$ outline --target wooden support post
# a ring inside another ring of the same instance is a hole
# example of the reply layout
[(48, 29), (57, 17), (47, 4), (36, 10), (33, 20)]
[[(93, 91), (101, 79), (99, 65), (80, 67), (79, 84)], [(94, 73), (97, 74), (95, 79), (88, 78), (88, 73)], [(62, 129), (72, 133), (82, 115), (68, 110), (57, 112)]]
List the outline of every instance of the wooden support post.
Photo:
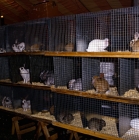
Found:
[(20, 117), (15, 116), (17, 117), (13, 117), (12, 120), (12, 135), (16, 132), (18, 140), (21, 140), (21, 135), (32, 131), (35, 130), (36, 130), (36, 124), (33, 122), (20, 126), (19, 125), (19, 120), (20, 120), (24, 119)]

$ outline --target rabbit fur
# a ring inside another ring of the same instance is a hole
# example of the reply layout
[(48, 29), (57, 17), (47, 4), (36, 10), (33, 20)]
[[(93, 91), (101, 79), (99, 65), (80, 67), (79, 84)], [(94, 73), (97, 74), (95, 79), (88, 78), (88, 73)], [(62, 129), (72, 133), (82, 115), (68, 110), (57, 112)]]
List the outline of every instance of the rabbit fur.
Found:
[(137, 52), (139, 52), (139, 38), (138, 40), (139, 36), (139, 33), (137, 31), (134, 35), (134, 39), (130, 41), (130, 46), (132, 49), (132, 51)]
[(88, 122), (88, 128), (95, 131), (101, 131), (103, 127), (107, 126), (106, 125), (106, 122), (102, 119), (95, 118), (91, 118)]
[(18, 43), (16, 39), (15, 44), (12, 45), (12, 49), (16, 52), (21, 52), (25, 50), (25, 43), (24, 42)]
[(104, 79), (104, 77), (97, 76), (93, 76), (92, 79), (92, 83), (94, 87), (95, 88), (97, 93), (107, 93), (105, 92), (109, 90), (109, 86), (108, 81)]
[(81, 78), (77, 78), (79, 79), (73, 79), (68, 82), (68, 89), (72, 90), (81, 91), (82, 91), (82, 82)]
[(23, 111), (26, 111), (31, 108), (30, 101), (30, 100), (23, 99), (22, 102), (23, 104), (22, 105)]
[(40, 78), (43, 83), (48, 86), (54, 85), (54, 75), (52, 71), (45, 70), (40, 73)]
[(5, 95), (2, 101), (2, 105), (7, 108), (11, 108), (12, 106), (12, 102), (10, 98), (11, 97), (7, 97)]
[(105, 51), (105, 49), (109, 46), (109, 42), (108, 38), (104, 38), (106, 39), (101, 40), (103, 39), (95, 39), (90, 42), (88, 46), (88, 49), (85, 50), (88, 52), (100, 52)]
[(24, 81), (24, 83), (26, 83), (30, 81), (30, 76), (29, 69), (25, 69), (24, 67), (20, 67), (19, 70), (20, 70), (20, 74)]

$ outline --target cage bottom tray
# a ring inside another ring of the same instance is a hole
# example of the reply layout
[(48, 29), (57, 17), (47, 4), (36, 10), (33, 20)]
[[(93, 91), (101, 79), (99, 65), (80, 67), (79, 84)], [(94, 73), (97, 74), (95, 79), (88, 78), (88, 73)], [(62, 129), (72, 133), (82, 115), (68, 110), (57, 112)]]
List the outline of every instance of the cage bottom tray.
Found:
[(139, 140), (139, 130), (132, 128), (128, 130), (122, 137), (123, 139), (128, 140)]
[[(99, 118), (103, 119), (106, 123), (106, 126), (101, 129), (103, 130), (99, 131), (98, 132), (105, 134), (111, 135), (117, 137), (119, 137), (117, 128), (117, 124), (115, 123), (117, 123), (117, 119), (113, 117), (105, 116), (102, 115), (89, 113), (89, 114), (86, 115), (86, 117), (88, 121), (92, 118)], [(89, 129), (90, 130), (88, 127), (85, 129)]]
[(74, 118), (73, 122), (72, 120), (71, 123), (68, 125), (70, 125), (83, 128), (81, 117), (80, 112), (78, 111), (74, 113), (72, 113), (72, 114)]
[(0, 82), (11, 83), (12, 83), (10, 79), (1, 79)]
[(26, 111), (23, 110), (23, 108), (17, 108), (19, 109), (15, 109), (15, 112), (22, 114), (29, 115), (31, 115), (31, 110), (30, 109)]
[(46, 113), (38, 112), (40, 113), (32, 114), (31, 116), (39, 118), (46, 119), (52, 121), (56, 121), (54, 116), (49, 113), (51, 112), (44, 112)]

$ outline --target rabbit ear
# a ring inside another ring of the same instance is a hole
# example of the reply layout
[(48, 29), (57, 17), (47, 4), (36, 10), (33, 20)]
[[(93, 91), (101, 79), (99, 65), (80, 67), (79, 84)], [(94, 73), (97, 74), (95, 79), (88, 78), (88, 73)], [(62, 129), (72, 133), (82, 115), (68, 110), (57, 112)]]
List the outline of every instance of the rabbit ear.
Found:
[(137, 41), (139, 37), (139, 33), (137, 31), (134, 35), (135, 42), (136, 41)]

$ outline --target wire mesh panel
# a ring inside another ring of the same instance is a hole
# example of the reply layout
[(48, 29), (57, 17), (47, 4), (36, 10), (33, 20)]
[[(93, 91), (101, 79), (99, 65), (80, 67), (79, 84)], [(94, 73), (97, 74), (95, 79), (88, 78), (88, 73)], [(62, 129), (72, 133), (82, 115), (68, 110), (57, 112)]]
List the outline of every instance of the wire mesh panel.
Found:
[(32, 84), (38, 84), (38, 86), (41, 82), (44, 86), (45, 85), (49, 86), (54, 85), (54, 72), (53, 61), (53, 57), (39, 56), (31, 56), (30, 63), (30, 64), (31, 80)]
[(70, 51), (75, 51), (75, 25), (76, 27), (75, 22), (76, 22), (75, 19), (75, 15), (71, 15), (73, 16), (63, 16), (59, 17), (51, 18), (51, 21), (49, 33), (50, 33), (49, 38), (49, 50), (52, 51), (67, 51), (72, 52)]
[(63, 123), (76, 126), (79, 127), (83, 127), (82, 125), (80, 112), (79, 107), (80, 109), (80, 97), (76, 96), (55, 93), (54, 100), (54, 108), (55, 116), (56, 120), (62, 123)]
[(8, 86), (4, 86), (0, 85), (0, 108), (11, 109), (13, 109), (13, 101), (12, 103), (13, 100), (12, 87)]
[(122, 95), (127, 91), (130, 89), (134, 89), (135, 88), (134, 85), (134, 75), (135, 63), (135, 59), (119, 59), (119, 67), (120, 65), (119, 72), (120, 70), (119, 75), (119, 79), (120, 77), (119, 82), (119, 89), (120, 95)]
[(1, 39), (0, 46), (0, 53), (5, 53), (6, 51), (6, 39), (5, 30), (6, 26), (2, 26), (1, 28), (0, 26), (0, 41)]
[(118, 103), (109, 101), (102, 100), (90, 98), (85, 98), (81, 97), (83, 98), (80, 101), (80, 108), (82, 120), (83, 127), (92, 131), (97, 131), (101, 133), (112, 135), (118, 137), (119, 137), (118, 132), (118, 125), (117, 120), (118, 122), (119, 112)]
[[(105, 51), (105, 47), (106, 49), (108, 46), (107, 42), (110, 38), (111, 36), (110, 15), (110, 11), (103, 11), (105, 12), (91, 13), (91, 12), (89, 13), (76, 15), (76, 51), (82, 52), (86, 51), (90, 52), (93, 51), (97, 52), (101, 51)], [(107, 38), (106, 40), (104, 39)], [(105, 44), (106, 42), (106, 46)]]
[(47, 50), (48, 52), (48, 33), (49, 23), (49, 19), (45, 18), (41, 19), (39, 19), (26, 22), (25, 23), (26, 28), (25, 33), (25, 37), (26, 51), (33, 51), (31, 52), (38, 51), (42, 51)]
[(31, 98), (32, 90), (31, 88), (17, 87), (13, 87), (13, 106), (15, 110), (16, 111), (22, 113), (31, 114)]
[[(54, 57), (54, 66), (55, 82), (55, 86), (58, 87), (58, 86), (63, 88), (67, 88), (67, 87), (72, 89), (73, 90), (82, 90), (82, 62), (81, 58), (73, 57)], [(76, 83), (76, 87), (74, 83), (74, 81)], [(74, 88), (73, 86), (74, 84)]]
[(108, 94), (116, 96), (118, 95), (118, 90), (117, 92), (118, 86), (118, 73), (119, 75), (118, 66), (118, 60), (114, 58), (82, 58), (82, 80), (83, 90), (90, 93)]
[(12, 82), (15, 83), (19, 82), (20, 83), (30, 83), (30, 61), (29, 56), (23, 55), (16, 55), (14, 56), (10, 56), (9, 60), (10, 68), (10, 73)]
[[(44, 113), (48, 113), (49, 111), (49, 116), (50, 118), (50, 114), (54, 115), (53, 104), (54, 106), (54, 96), (52, 92), (48, 90), (39, 90), (35, 89), (32, 91), (31, 104), (31, 109), (33, 114), (36, 114), (40, 112)], [(44, 117), (46, 117), (45, 115)]]
[(25, 24), (23, 23), (19, 23), (17, 24), (7, 25), (6, 28), (6, 48), (7, 52), (14, 52), (12, 51), (17, 52), (22, 52), (25, 48), (25, 43), (24, 45), (25, 41)]
[(3, 82), (1, 81), (6, 82), (11, 82), (11, 77), (9, 63), (9, 57), (2, 56), (1, 58), (0, 56), (0, 71), (1, 69), (0, 76), (0, 81)]
[(131, 104), (133, 105), (129, 104), (126, 104), (123, 103), (119, 104), (119, 131), (120, 137), (122, 137), (124, 139), (129, 140), (127, 139), (131, 140), (130, 139), (138, 140), (139, 138), (139, 128), (138, 130), (139, 126), (139, 105)]

